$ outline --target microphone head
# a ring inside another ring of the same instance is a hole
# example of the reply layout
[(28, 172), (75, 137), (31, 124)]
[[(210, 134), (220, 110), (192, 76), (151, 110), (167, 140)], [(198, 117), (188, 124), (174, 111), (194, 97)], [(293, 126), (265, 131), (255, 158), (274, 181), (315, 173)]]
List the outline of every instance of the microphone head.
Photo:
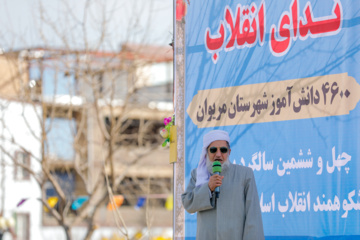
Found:
[(212, 167), (212, 169), (213, 173), (218, 172), (220, 173), (221, 171), (221, 163), (218, 161), (214, 161)]

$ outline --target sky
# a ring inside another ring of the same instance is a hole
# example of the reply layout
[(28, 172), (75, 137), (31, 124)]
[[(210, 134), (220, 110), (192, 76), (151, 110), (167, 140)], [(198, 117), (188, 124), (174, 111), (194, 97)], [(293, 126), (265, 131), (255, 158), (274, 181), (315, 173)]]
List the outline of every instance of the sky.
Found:
[(173, 29), (173, 0), (75, 0), (0, 0), (0, 46), (4, 51), (8, 51), (34, 47), (62, 47), (79, 49), (87, 47), (88, 48), (113, 51), (119, 50), (120, 45), (125, 42), (162, 45), (167, 45), (172, 41)]

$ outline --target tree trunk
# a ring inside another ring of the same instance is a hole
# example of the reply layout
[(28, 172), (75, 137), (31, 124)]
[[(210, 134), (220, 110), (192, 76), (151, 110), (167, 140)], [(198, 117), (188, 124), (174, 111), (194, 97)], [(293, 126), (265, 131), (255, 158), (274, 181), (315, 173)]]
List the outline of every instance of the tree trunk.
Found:
[(63, 225), (64, 230), (66, 235), (66, 239), (68, 240), (72, 240), (71, 229), (69, 226)]

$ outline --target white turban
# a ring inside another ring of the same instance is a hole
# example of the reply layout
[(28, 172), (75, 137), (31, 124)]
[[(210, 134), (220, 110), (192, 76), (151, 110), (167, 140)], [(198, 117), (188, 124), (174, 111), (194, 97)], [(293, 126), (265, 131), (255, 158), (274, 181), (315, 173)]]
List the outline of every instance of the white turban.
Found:
[(210, 174), (207, 169), (206, 164), (206, 159), (207, 149), (210, 144), (215, 141), (220, 140), (224, 140), (230, 143), (230, 139), (229, 135), (226, 131), (218, 130), (213, 130), (204, 135), (203, 140), (203, 145), (202, 152), (200, 156), (200, 160), (197, 169), (197, 175), (196, 186), (199, 186), (209, 181)]

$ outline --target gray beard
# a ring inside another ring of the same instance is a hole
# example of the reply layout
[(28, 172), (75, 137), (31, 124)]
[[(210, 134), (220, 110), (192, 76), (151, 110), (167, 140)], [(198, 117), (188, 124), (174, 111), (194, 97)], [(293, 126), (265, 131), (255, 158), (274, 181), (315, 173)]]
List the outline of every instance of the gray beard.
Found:
[[(213, 174), (212, 169), (213, 162), (210, 161), (208, 154), (206, 154), (206, 166), (208, 171), (211, 175)], [(231, 163), (230, 163), (228, 159), (222, 164), (221, 172), (223, 173), (226, 172), (229, 168)]]

